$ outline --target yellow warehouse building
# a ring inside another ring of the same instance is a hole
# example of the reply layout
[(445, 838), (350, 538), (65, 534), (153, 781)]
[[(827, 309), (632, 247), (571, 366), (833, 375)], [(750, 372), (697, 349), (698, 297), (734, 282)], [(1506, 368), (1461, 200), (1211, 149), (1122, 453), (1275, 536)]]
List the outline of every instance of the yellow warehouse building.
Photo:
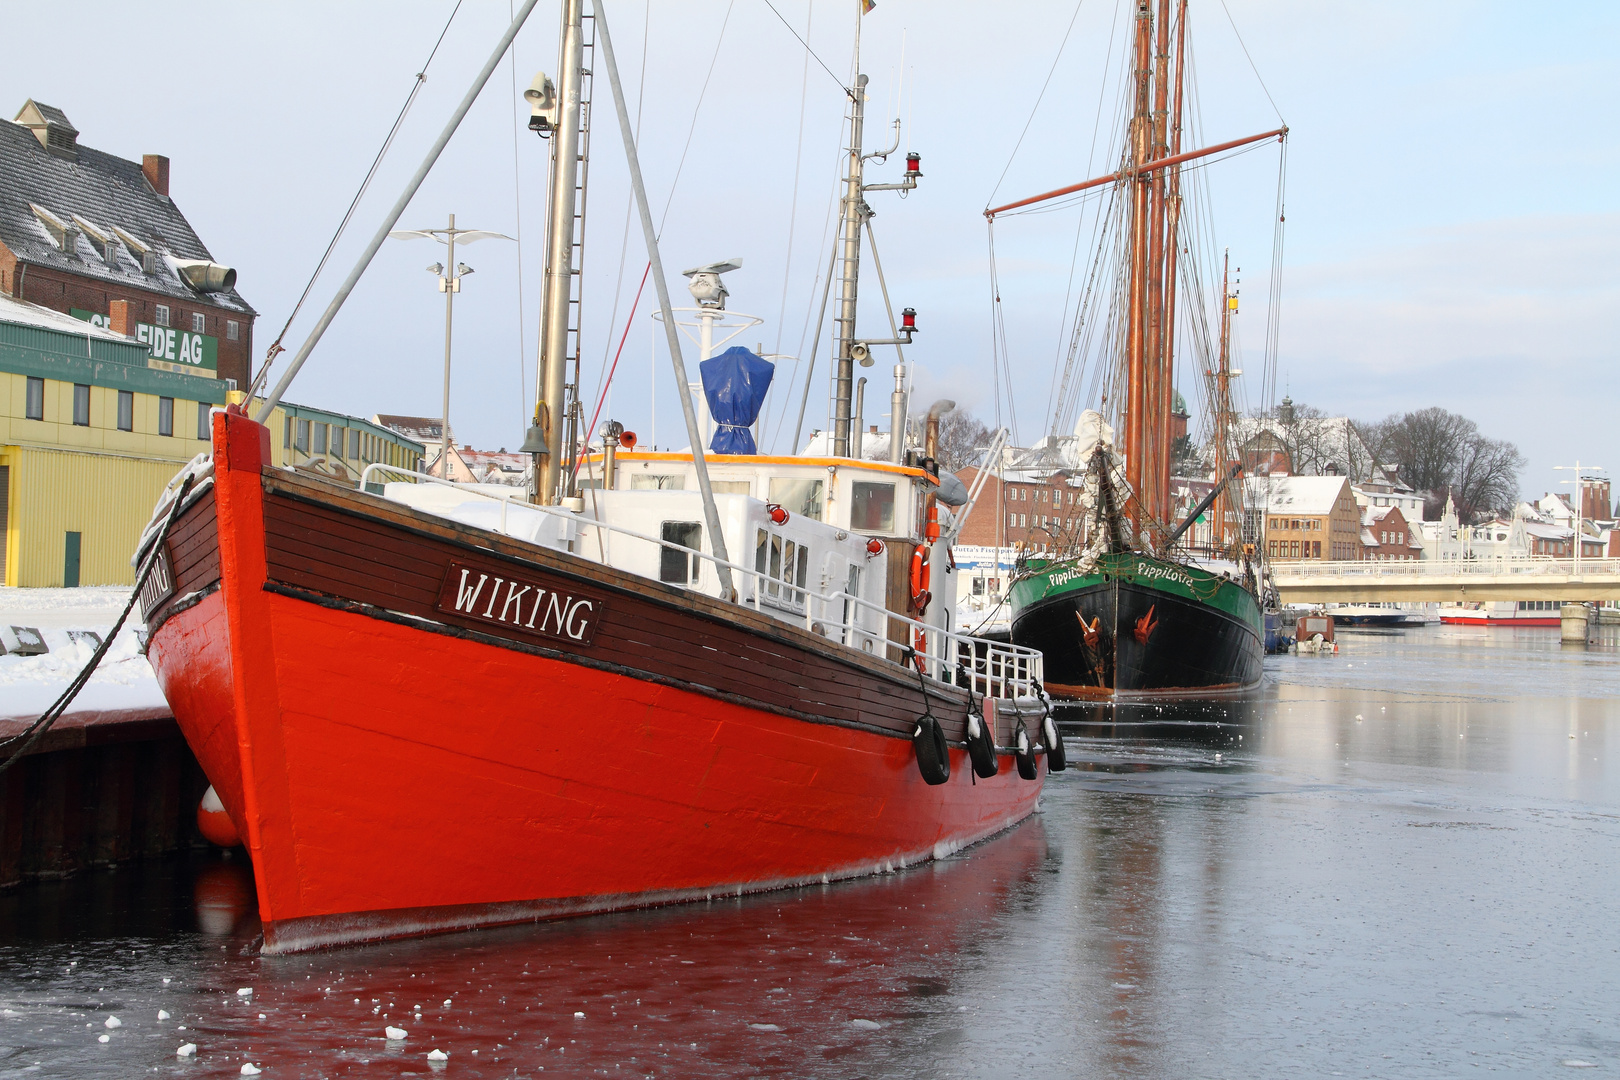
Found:
[[(0, 579), (5, 585), (30, 587), (133, 584), (130, 556), (166, 484), (185, 463), (209, 449), (209, 412), (227, 401), (228, 384), (224, 380), (154, 368), (148, 345), (51, 310), (0, 295), (0, 537)], [(287, 403), (271, 416), (273, 464), (307, 468), (351, 482), (373, 461), (419, 470), (424, 447), (386, 428), (352, 416)]]

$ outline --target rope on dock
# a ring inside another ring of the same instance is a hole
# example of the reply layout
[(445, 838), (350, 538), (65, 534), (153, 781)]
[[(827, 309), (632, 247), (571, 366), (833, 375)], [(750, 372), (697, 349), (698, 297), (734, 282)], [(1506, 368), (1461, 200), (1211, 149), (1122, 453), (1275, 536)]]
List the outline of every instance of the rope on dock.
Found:
[(0, 765), (0, 775), (26, 755), (60, 717), (86, 684), (109, 650), (138, 599), (155, 566), (167, 537), (185, 504), (185, 498), (196, 477), (188, 474), (171, 506), (163, 527), (151, 545), (137, 578), (129, 600), (109, 633), (97, 648), (87, 664), (75, 677), (51, 706), (24, 731), (0, 741), (0, 751), (10, 751), (9, 756)]

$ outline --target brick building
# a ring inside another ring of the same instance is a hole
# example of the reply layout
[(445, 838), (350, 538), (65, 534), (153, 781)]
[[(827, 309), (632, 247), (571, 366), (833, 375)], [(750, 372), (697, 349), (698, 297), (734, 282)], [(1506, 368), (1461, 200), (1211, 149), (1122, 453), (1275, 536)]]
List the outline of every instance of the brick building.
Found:
[[(1079, 535), (1085, 510), (1080, 505), (1080, 474), (1060, 468), (1039, 473), (1024, 470), (1008, 471), (1002, 476), (990, 473), (973, 511), (959, 537), (960, 544), (987, 547), (1020, 547), (1033, 553), (1065, 546), (1066, 538)], [(980, 470), (970, 465), (956, 474), (971, 490)]]
[(1360, 557), (1367, 560), (1392, 561), (1415, 561), (1423, 556), (1423, 545), (1417, 531), (1409, 525), (1400, 507), (1391, 505), (1363, 507), (1361, 539), (1363, 551)]
[(1263, 541), (1268, 557), (1275, 560), (1351, 560), (1363, 558), (1361, 517), (1347, 476), (1250, 477), (1246, 504), (1265, 507)]
[(149, 348), (153, 369), (234, 381), (243, 390), (250, 377), (254, 311), (235, 289), (236, 271), (218, 264), (170, 197), (170, 162), (154, 153), (136, 162), (78, 144), (78, 130), (59, 109), (28, 100), (12, 123), (0, 122), (0, 293), (106, 327), (116, 301), (128, 303), (129, 332)]

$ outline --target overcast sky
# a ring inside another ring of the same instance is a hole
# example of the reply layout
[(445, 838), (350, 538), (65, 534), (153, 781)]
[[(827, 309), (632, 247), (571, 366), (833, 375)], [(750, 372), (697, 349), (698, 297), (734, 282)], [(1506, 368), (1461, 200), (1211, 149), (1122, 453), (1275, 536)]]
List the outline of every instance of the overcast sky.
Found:
[[(1620, 302), (1620, 214), (1615, 203), (1620, 9), (1611, 4), (1192, 1), (1201, 138), (1214, 142), (1289, 124), (1278, 394), (1359, 419), (1442, 404), (1527, 452), (1526, 493), (1556, 488), (1555, 464), (1611, 465)], [(171, 192), (217, 259), (239, 269), (239, 290), (257, 309), (256, 352), (275, 338), (455, 3), (439, 0), (383, 4), (15, 4), (8, 12), (7, 109), (31, 97), (66, 110), (87, 145), (132, 158), (156, 151), (172, 158)], [(995, 238), (1016, 394), (1010, 411), (993, 393), (985, 206), (1108, 171), (1092, 136), (1101, 98), (1106, 125), (1128, 2), (995, 4), (929, 0), (881, 0), (863, 28), (871, 147), (894, 115), (908, 120), (901, 148), (923, 153), (923, 185), (907, 199), (874, 192), (875, 226), (894, 305), (918, 309), (918, 400), (950, 396), (985, 419), (1013, 419), (1024, 443), (1045, 433), (1078, 212), (1005, 219)], [(686, 298), (679, 269), (738, 256), (730, 307), (765, 319), (738, 341), (791, 355), (808, 354), (816, 272), (826, 263), (844, 102), (837, 80), (807, 54), (763, 0), (609, 0), (626, 88), (642, 112), (642, 158), (656, 213), (668, 205), (662, 248), (678, 304)], [(527, 131), (512, 88), (556, 67), (557, 11), (543, 2), (399, 225), (440, 226), (451, 211), (462, 225), (523, 235), (519, 245), (490, 239), (462, 253), (476, 270), (457, 299), (452, 423), (461, 442), (516, 448), (531, 410), (545, 199), (546, 144)], [(444, 301), (424, 267), (443, 257), (428, 241), (389, 242), (290, 392), (292, 400), (357, 413), (439, 414)], [(381, 174), (287, 342), (297, 346), (506, 25), (510, 0), (464, 0)], [(629, 188), (605, 77), (597, 87), (585, 272), (585, 389), (592, 404), (646, 260), (638, 230), (624, 243)], [(1279, 151), (1271, 146), (1206, 170), (1215, 240), (1245, 268), (1238, 363), (1253, 375), (1261, 369)], [(685, 445), (663, 349), (653, 356), (650, 286), (632, 323), (607, 412), (661, 445)], [(841, 80), (850, 72), (857, 0), (772, 0)], [(766, 444), (786, 451), (804, 375), (784, 360), (767, 411)], [(806, 431), (826, 423), (826, 344), (810, 392)], [(874, 337), (885, 330), (880, 295), (868, 288), (861, 328)], [(900, 157), (870, 169), (869, 181), (899, 179)], [(869, 373), (885, 401), (888, 355)], [(1050, 71), (1054, 74), (1017, 153), (1012, 154)], [(1193, 373), (1177, 381), (1195, 402)]]

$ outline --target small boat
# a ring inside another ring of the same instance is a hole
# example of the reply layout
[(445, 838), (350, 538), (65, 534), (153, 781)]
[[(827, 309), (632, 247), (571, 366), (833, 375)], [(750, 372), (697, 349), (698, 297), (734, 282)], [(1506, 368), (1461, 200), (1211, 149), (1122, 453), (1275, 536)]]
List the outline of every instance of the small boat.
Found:
[(1321, 654), (1337, 653), (1339, 649), (1334, 639), (1335, 620), (1333, 615), (1323, 611), (1316, 611), (1301, 616), (1296, 620), (1293, 650), (1298, 653)]
[(1488, 601), (1457, 608), (1441, 608), (1439, 622), (1449, 625), (1516, 627), (1559, 627), (1561, 623), (1560, 613), (1562, 601)]

